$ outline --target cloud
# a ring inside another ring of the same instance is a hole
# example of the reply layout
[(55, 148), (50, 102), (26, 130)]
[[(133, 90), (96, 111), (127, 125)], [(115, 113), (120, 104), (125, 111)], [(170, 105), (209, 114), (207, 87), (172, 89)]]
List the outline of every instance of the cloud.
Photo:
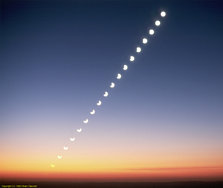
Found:
[(223, 169), (223, 167), (219, 166), (195, 166), (191, 167), (165, 167), (159, 168), (161, 167), (153, 168), (130, 168), (124, 170), (133, 171), (174, 171), (189, 170), (194, 170), (209, 169)]

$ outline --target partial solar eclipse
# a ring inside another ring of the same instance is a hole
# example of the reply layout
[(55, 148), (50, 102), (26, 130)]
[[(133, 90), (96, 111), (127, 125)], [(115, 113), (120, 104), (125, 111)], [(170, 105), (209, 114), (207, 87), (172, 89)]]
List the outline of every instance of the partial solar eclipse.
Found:
[[(135, 51), (134, 49), (134, 54), (130, 56), (128, 61), (133, 62), (135, 61), (135, 56), (132, 56), (135, 55), (137, 56), (142, 50), (145, 45), (141, 45), (143, 44), (147, 44), (148, 42), (148, 38), (144, 37), (140, 39), (140, 43), (138, 47), (137, 45)], [(128, 63), (127, 62), (122, 66), (124, 67), (121, 67), (123, 71), (117, 74), (116, 79), (121, 79), (124, 73), (122, 72), (125, 71), (128, 69)], [(156, 21), (155, 19), (155, 26), (157, 26), (157, 29), (161, 24), (162, 18), (161, 19), (161, 21), (157, 19)], [(153, 29), (149, 29), (149, 31), (147, 31), (149, 35), (153, 35), (155, 34), (155, 30)], [(104, 92), (103, 96), (107, 98), (110, 93), (108, 93), (108, 91), (110, 92), (109, 88), (108, 90)], [(162, 17), (164, 17), (166, 16), (166, 12), (161, 10), (160, 15)], [(97, 108), (95, 108), (90, 111), (90, 115), (94, 115), (96, 113), (95, 109)], [(101, 100), (97, 100), (99, 101), (94, 105), (100, 106), (102, 105), (102, 101)], [(116, 86), (114, 82), (111, 82), (109, 87), (112, 88), (113, 88)], [(68, 139), (72, 142), (73, 142), (77, 139), (75, 137), (71, 137)], [(82, 128), (79, 128), (75, 130), (77, 133), (81, 133), (82, 132)], [(64, 147), (63, 145), (63, 150), (67, 151), (69, 149), (67, 145), (65, 145)], [(87, 117), (84, 121), (83, 119), (83, 123), (86, 124), (90, 121), (88, 119)], [(57, 155), (58, 160), (59, 159), (61, 159), (64, 157), (61, 155)], [(50, 166), (52, 168), (56, 167), (55, 166), (55, 164), (51, 163)], [(131, 66), (130, 64), (129, 66)], [(61, 154), (60, 152), (59, 154)]]
[(130, 56), (130, 60), (132, 63), (135, 59), (135, 57), (134, 56)]
[(68, 147), (66, 146), (63, 147), (64, 150), (68, 150)]
[(87, 119), (86, 119), (82, 122), (86, 124), (87, 124), (89, 120)]
[(62, 155), (58, 155), (57, 157), (58, 159), (62, 159)]
[(128, 68), (127, 64), (126, 66), (125, 64), (123, 67), (123, 70), (127, 70)]
[(100, 106), (102, 103), (100, 100), (97, 102), (97, 106)]
[(112, 83), (111, 81), (110, 88), (114, 88), (115, 87), (115, 83), (113, 81)]
[(137, 47), (136, 50), (137, 53), (140, 53), (141, 52), (141, 48), (139, 47)]
[(92, 115), (96, 114), (95, 113), (95, 110), (94, 109), (89, 113)]
[(75, 137), (71, 137), (70, 140), (71, 142), (75, 141)]
[(107, 91), (106, 91), (103, 96), (105, 97), (109, 97), (107, 96), (109, 95)]
[(121, 79), (122, 75), (119, 73), (118, 73), (116, 78), (119, 79)]
[(76, 130), (78, 133), (82, 132), (82, 128), (80, 128)]

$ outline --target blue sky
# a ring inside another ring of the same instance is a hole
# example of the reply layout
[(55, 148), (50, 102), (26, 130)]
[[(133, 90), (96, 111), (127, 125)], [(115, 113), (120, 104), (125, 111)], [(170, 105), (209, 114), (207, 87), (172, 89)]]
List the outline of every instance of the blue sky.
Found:
[[(222, 10), (222, 3), (218, 1), (121, 1), (98, 1), (94, 2), (86, 1), (57, 1), (53, 3), (49, 1), (3, 1), (2, 5), (1, 26), (1, 42), (0, 49), (1, 53), (0, 70), (1, 79), (0, 110), (0, 135), (4, 151), (13, 150), (39, 139), (43, 142), (35, 142), (37, 148), (41, 148), (43, 143), (47, 143), (45, 147), (54, 148), (52, 156), (71, 134), (77, 128), (81, 125), (82, 120), (86, 117), (112, 81), (116, 81), (115, 76), (128, 61), (129, 56), (134, 53), (136, 46), (140, 44), (141, 39), (148, 36), (148, 28), (154, 27), (154, 21), (158, 18), (161, 10), (167, 10), (167, 17), (161, 20), (161, 26), (155, 30), (155, 35), (149, 38), (149, 42), (142, 50), (142, 54), (136, 56), (136, 60), (113, 89), (108, 99), (104, 100), (101, 108), (96, 110), (96, 116), (90, 119), (90, 124), (80, 141), (84, 145), (87, 140), (96, 142), (114, 143), (121, 143), (129, 149), (131, 144), (137, 143), (134, 148), (147, 148), (149, 142), (156, 143), (148, 147), (162, 149), (165, 144), (169, 145), (174, 151), (178, 151), (181, 146), (186, 150), (202, 148), (209, 156), (214, 149), (214, 156), (221, 156), (222, 145), (223, 99), (223, 66), (222, 45), (223, 41)], [(105, 141), (107, 136), (118, 140)], [(26, 151), (34, 150), (32, 143)]]

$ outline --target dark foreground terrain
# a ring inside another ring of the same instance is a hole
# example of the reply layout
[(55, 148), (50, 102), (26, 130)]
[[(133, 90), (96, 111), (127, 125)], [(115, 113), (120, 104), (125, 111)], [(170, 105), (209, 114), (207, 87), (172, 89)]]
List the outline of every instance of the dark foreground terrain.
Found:
[(150, 182), (134, 182), (129, 183), (125, 182), (97, 183), (87, 183), (67, 182), (16, 182), (6, 182), (0, 183), (0, 188), (13, 188), (11, 187), (20, 188), (49, 188), (200, 188), (198, 187), (207, 188), (223, 188), (223, 181), (218, 181), (220, 182), (162, 182), (158, 183)]

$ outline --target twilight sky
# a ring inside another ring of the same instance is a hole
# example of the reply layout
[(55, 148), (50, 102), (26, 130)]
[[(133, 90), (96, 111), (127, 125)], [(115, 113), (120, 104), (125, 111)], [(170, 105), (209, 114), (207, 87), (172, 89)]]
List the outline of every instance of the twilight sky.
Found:
[[(0, 177), (28, 177), (52, 178), (57, 176), (76, 179), (85, 178), (94, 173), (93, 178), (101, 179), (105, 178), (124, 179), (134, 176), (136, 180), (143, 180), (201, 178), (222, 179), (223, 169), (223, 67), (223, 36), (222, 13), (223, 5), (220, 1), (122, 1), (52, 1), (48, 0), (22, 1), (2, 0), (0, 6), (0, 153)], [(130, 65), (128, 70), (117, 84), (100, 108), (96, 108), (96, 113), (83, 128), (75, 143), (69, 145), (69, 151), (63, 152), (63, 146), (69, 142), (69, 137), (76, 134), (75, 130), (82, 125), (82, 120), (86, 117), (112, 81), (116, 81), (115, 76), (128, 61), (130, 55), (134, 54), (136, 46), (140, 44), (142, 37), (148, 37), (148, 29), (154, 26), (154, 22), (159, 16), (161, 10), (165, 10), (168, 14), (161, 22), (161, 26), (155, 30), (155, 35), (149, 38), (148, 44), (136, 58), (135, 63)], [(56, 160), (56, 156), (62, 153), (64, 157), (61, 161)], [(48, 166), (53, 162), (57, 165), (53, 170)]]

